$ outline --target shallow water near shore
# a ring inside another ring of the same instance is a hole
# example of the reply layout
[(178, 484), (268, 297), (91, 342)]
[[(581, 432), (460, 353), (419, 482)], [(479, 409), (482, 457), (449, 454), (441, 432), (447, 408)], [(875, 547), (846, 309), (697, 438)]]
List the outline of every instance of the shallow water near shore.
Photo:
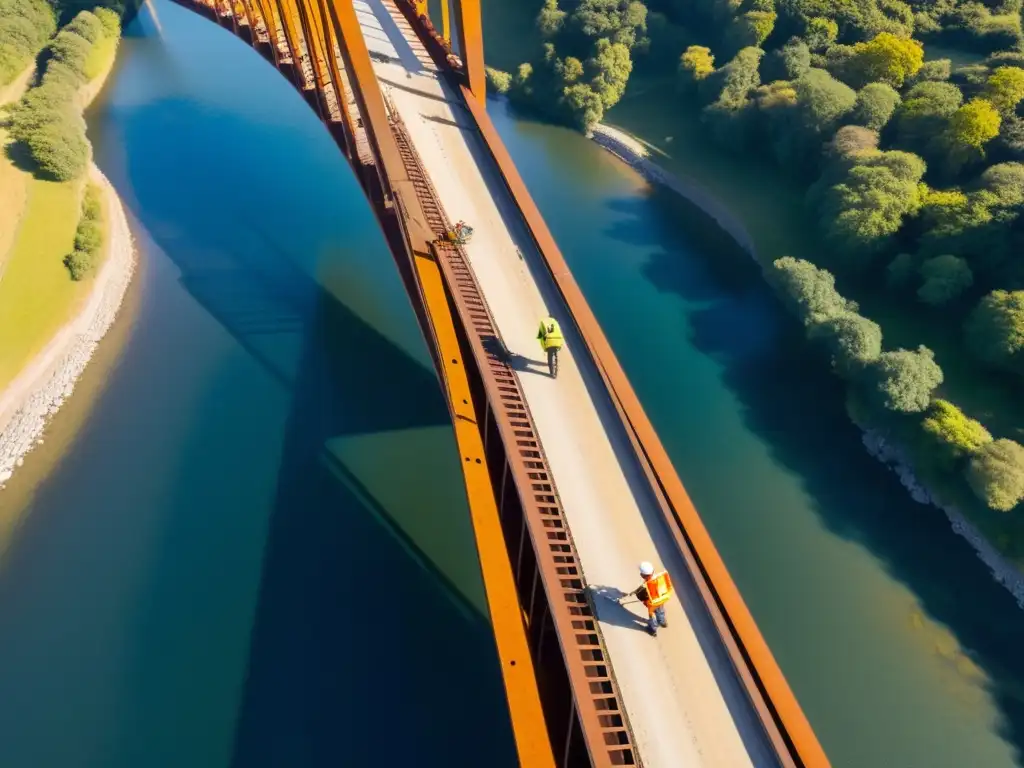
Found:
[[(50, 434), (0, 497), (4, 516), (14, 519), (0, 561), (0, 659), (0, 740), (12, 765), (154, 766), (511, 765), (515, 762), (446, 412), (401, 284), (364, 200), (336, 149), (299, 96), (257, 55), (206, 20), (158, 0), (162, 38), (146, 11), (128, 31), (118, 68), (88, 118), (99, 163), (138, 222), (144, 259), (125, 316)], [(844, 413), (837, 384), (812, 357), (751, 263), (700, 215), (579, 135), (515, 117), (493, 102), (493, 117), (793, 688), (836, 766), (918, 768), (1019, 766), (1024, 734), (1024, 617), (942, 518), (911, 502), (893, 476), (866, 455)], [(367, 572), (385, 562), (409, 590), (389, 613), (366, 598)]]

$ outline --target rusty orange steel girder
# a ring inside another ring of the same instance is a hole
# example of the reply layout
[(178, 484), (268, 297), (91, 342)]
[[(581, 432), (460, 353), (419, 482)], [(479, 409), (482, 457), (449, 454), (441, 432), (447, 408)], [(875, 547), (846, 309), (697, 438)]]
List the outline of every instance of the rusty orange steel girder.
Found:
[[(317, 111), (349, 160), (384, 231), (435, 364), (451, 414), (520, 764), (534, 767), (575, 766), (635, 765), (640, 763), (598, 626), (586, 596), (576, 553), (532, 419), (481, 292), (459, 248), (435, 244), (449, 223), (397, 115), (389, 114), (351, 0), (242, 0), (247, 29), (221, 0), (178, 0), (246, 39), (284, 72)], [(436, 63), (454, 76), (490, 157), (500, 171), (605, 384), (736, 671), (783, 766), (827, 768), (828, 761), (749, 612), (579, 288), (487, 114), (480, 0), (454, 0), (460, 59), (452, 56), (445, 0), (442, 39), (427, 17), (427, 0), (394, 0)], [(270, 44), (257, 40), (256, 19), (262, 19)]]

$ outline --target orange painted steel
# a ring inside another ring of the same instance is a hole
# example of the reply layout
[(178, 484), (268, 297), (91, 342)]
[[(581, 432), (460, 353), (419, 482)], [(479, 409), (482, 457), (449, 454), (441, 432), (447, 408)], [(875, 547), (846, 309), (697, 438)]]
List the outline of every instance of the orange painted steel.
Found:
[(529, 646), (521, 617), (521, 609), (511, 566), (507, 553), (481, 433), (463, 359), (445, 289), (436, 259), (417, 254), (414, 259), (422, 300), (430, 324), (434, 345), (439, 354), (442, 386), (446, 393), (460, 456), (488, 605), (506, 692), (520, 764), (532, 768), (554, 768), (555, 763), (549, 740)]
[(544, 261), (624, 419), (668, 503), (669, 527), (692, 551), (747, 663), (751, 666), (765, 704), (794, 752), (794, 756), (804, 768), (827, 768), (829, 761), (737, 588), (600, 327), (490, 119), (482, 106), (463, 85), (463, 95), (476, 124), (543, 257)]
[(468, 83), (469, 90), (479, 104), (484, 104), (486, 99), (486, 76), (484, 63), (482, 22), (480, 0), (454, 0), (456, 11), (456, 21), (458, 28), (459, 50)]

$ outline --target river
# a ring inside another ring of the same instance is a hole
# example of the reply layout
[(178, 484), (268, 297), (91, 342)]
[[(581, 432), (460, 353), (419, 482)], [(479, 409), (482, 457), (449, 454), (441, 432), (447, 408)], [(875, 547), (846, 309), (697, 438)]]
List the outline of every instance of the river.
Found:
[[(210, 22), (158, 0), (159, 29), (147, 11), (129, 27), (116, 71), (88, 117), (98, 160), (132, 213), (144, 258), (124, 313), (69, 404), (0, 497), (0, 740), (4, 766), (155, 766), (510, 765), (514, 757), (446, 412), (393, 264), (349, 170), (301, 98), (259, 57)], [(793, 688), (837, 768), (1000, 768), (1024, 764), (1024, 615), (938, 514), (912, 503), (893, 476), (867, 457), (843, 413), (841, 393), (763, 284), (757, 269), (688, 205), (649, 185), (597, 146), (568, 131), (517, 118), (492, 102), (494, 118)], [(367, 598), (381, 567), (398, 576), (404, 588), (396, 602), (380, 606)], [(484, 15), (509, 38), (525, 12), (491, 3)], [(651, 104), (635, 112), (638, 129), (661, 118)]]

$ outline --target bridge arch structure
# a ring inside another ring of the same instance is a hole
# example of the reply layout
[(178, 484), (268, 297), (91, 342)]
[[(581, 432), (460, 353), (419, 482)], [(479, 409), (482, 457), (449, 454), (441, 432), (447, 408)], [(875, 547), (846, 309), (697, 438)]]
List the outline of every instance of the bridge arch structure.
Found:
[[(380, 56), (369, 51), (354, 0), (174, 0), (233, 32), (275, 66), (297, 89), (326, 126), (352, 168), (382, 228), (427, 343), (451, 415), (520, 765), (533, 767), (645, 765), (644, 752), (615, 674), (615, 661), (606, 643), (554, 477), (514, 364), (465, 250), (444, 237), (452, 225), (412, 138), (373, 69)], [(580, 351), (594, 367), (700, 601), (766, 748), (767, 764), (797, 768), (828, 768), (828, 760), (743, 600), (487, 113), (480, 0), (440, 0), (441, 30), (432, 24), (426, 0), (377, 0), (388, 7), (403, 35), (434, 65), (463, 108), (487, 161), (495, 166), (585, 348)], [(689, 761), (670, 757), (657, 763), (689, 768)]]

